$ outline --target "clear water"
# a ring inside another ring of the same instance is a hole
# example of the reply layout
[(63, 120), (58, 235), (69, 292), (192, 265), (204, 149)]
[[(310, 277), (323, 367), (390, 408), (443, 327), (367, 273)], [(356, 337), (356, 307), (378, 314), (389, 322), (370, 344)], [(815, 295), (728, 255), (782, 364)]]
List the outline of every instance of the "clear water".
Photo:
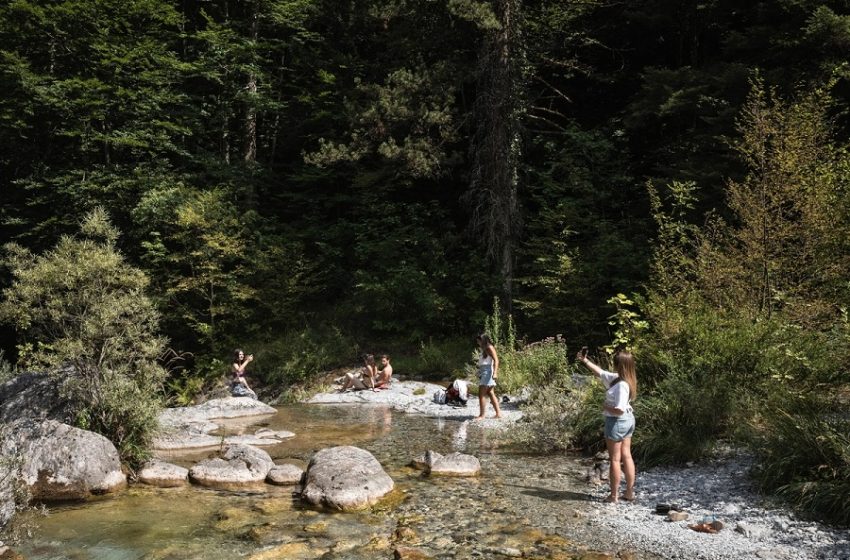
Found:
[[(226, 426), (229, 433), (261, 426), (294, 432), (297, 436), (267, 450), (278, 463), (290, 462), (304, 467), (315, 450), (336, 445), (356, 445), (372, 452), (397, 484), (392, 496), (371, 510), (348, 514), (323, 512), (303, 506), (293, 494), (293, 487), (269, 487), (262, 493), (235, 493), (191, 487), (166, 490), (137, 485), (117, 496), (79, 504), (51, 507), (45, 517), (37, 517), (31, 538), (15, 547), (28, 559), (61, 560), (211, 559), (332, 558), (392, 558), (396, 546), (416, 547), (433, 558), (488, 558), (519, 551), (526, 557), (571, 558), (585, 553), (584, 548), (570, 539), (580, 521), (575, 512), (587, 506), (591, 492), (580, 479), (582, 470), (575, 458), (560, 456), (530, 456), (497, 447), (493, 433), (467, 422), (426, 418), (395, 413), (386, 408), (306, 405), (281, 406), (277, 415), (252, 425), (233, 421)], [(457, 450), (478, 456), (482, 463), (482, 476), (473, 479), (425, 477), (408, 464), (428, 448), (445, 454)], [(176, 463), (189, 464), (209, 454), (210, 450), (169, 457)]]

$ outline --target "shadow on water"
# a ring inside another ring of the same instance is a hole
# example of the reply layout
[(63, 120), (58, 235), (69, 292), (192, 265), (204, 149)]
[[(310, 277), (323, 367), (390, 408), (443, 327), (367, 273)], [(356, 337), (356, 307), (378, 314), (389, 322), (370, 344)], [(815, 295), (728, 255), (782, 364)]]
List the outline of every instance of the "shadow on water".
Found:
[(597, 502), (597, 498), (593, 495), (579, 492), (563, 490), (556, 490), (549, 488), (515, 485), (508, 484), (507, 486), (521, 489), (522, 494), (547, 500), (556, 501)]

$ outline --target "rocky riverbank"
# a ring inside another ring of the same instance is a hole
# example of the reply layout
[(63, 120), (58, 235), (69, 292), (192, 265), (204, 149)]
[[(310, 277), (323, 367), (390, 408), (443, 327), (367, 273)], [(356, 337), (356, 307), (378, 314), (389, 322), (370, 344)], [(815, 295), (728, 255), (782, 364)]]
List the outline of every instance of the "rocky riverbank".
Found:
[[(582, 539), (595, 548), (616, 550), (628, 548), (670, 559), (717, 560), (749, 558), (769, 560), (850, 560), (850, 534), (818, 523), (799, 519), (786, 509), (772, 505), (756, 492), (747, 474), (753, 463), (752, 457), (738, 453), (728, 453), (716, 460), (683, 468), (658, 468), (638, 473), (636, 502), (611, 505), (601, 503), (590, 511), (582, 530)], [(656, 504), (678, 504), (688, 515), (688, 519), (676, 522), (668, 521), (666, 516), (655, 514)], [(712, 516), (721, 521), (724, 527), (715, 534), (696, 532), (687, 526), (700, 522), (706, 516)], [(608, 492), (607, 484), (598, 486), (596, 492), (601, 500)]]
[[(445, 389), (444, 385), (424, 382), (395, 380), (388, 389), (376, 391), (366, 390), (340, 392), (337, 385), (333, 391), (316, 394), (306, 402), (313, 404), (329, 404), (374, 405), (388, 406), (399, 412), (437, 418), (449, 418), (457, 420), (472, 420), (479, 414), (478, 396), (470, 394), (466, 406), (453, 406), (435, 403), (432, 397), (436, 390)], [(495, 419), (492, 405), (488, 403), (487, 416), (484, 420), (475, 423), (482, 427), (495, 428), (507, 425), (521, 418), (522, 413), (514, 400), (500, 403), (502, 419)]]

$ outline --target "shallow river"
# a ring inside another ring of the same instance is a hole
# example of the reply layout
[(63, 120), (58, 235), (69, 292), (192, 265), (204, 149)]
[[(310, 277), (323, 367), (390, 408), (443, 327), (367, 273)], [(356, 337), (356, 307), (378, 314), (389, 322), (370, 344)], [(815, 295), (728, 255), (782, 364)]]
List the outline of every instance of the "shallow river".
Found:
[[(396, 490), (378, 506), (360, 513), (330, 513), (303, 506), (293, 495), (293, 487), (268, 487), (264, 493), (234, 493), (199, 488), (159, 489), (137, 485), (116, 497), (51, 508), (46, 516), (36, 518), (32, 537), (16, 547), (27, 559), (86, 560), (184, 559), (365, 558), (393, 558), (397, 547), (411, 547), (432, 558), (606, 558), (573, 541), (587, 529), (584, 514), (597, 494), (582, 479), (585, 468), (572, 456), (532, 456), (498, 446), (493, 433), (468, 422), (436, 419), (395, 413), (386, 408), (309, 405), (281, 406), (277, 415), (253, 421), (252, 432), (258, 425), (295, 432), (297, 436), (267, 450), (277, 463), (294, 463), (304, 468), (314, 450), (348, 443), (371, 451), (396, 483)], [(407, 465), (428, 448), (445, 454), (457, 450), (477, 456), (482, 462), (482, 476), (475, 478), (428, 478)], [(210, 453), (205, 451), (168, 458), (186, 466)], [(226, 428), (235, 433), (249, 426), (235, 421)]]

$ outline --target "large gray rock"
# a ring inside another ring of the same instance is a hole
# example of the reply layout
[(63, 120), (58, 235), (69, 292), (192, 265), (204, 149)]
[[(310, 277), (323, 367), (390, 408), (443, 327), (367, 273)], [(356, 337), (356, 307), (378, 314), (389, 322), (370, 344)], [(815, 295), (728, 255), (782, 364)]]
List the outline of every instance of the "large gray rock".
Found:
[(353, 446), (340, 446), (321, 450), (313, 455), (307, 469), (304, 488), (302, 492), (302, 499), (312, 504), (342, 511), (352, 511), (367, 507), (375, 503), (394, 488), (394, 483), (371, 453)]
[(19, 484), (17, 476), (17, 470), (15, 462), (13, 458), (5, 457), (0, 457), (0, 528), (4, 527), (11, 519), (14, 515), (16, 511), (16, 485)]
[(189, 471), (189, 475), (192, 481), (204, 486), (227, 490), (236, 490), (256, 487), (263, 484), (270, 470), (275, 466), (270, 456), (265, 451), (247, 445), (233, 444), (225, 447), (220, 457), (206, 460), (194, 465)]
[(33, 499), (45, 501), (77, 499), (118, 491), (126, 486), (126, 477), (122, 471), (118, 453), (114, 445), (105, 437), (52, 420), (40, 421), (29, 419), (20, 419), (8, 425), (5, 437), (0, 445), (0, 457), (11, 458), (19, 461), (19, 478), (27, 487)]
[(22, 418), (29, 418), (43, 420), (51, 419), (63, 422), (70, 422), (72, 414), (70, 404), (61, 394), (62, 388), (73, 371), (72, 369), (66, 368), (51, 376), (41, 373), (24, 373), (0, 385), (0, 423), (9, 423)]
[(178, 487), (188, 485), (188, 469), (169, 463), (158, 460), (153, 460), (148, 463), (139, 471), (138, 476), (140, 481), (146, 484), (158, 487)]

